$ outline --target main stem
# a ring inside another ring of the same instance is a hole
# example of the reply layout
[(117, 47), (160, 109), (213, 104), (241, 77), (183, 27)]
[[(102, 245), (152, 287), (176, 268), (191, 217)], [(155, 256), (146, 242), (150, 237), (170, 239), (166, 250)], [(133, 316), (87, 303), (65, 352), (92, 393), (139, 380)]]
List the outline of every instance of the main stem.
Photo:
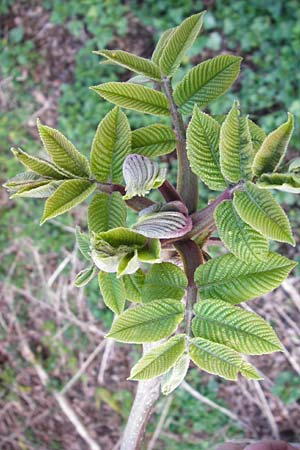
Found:
[[(183, 119), (174, 101), (171, 83), (170, 79), (164, 77), (162, 87), (169, 101), (170, 109), (173, 125), (175, 131), (177, 143), (176, 147), (178, 164), (177, 189), (179, 196), (177, 200), (182, 200), (188, 208), (189, 213), (195, 212), (197, 208), (198, 198), (198, 181), (196, 176), (192, 173), (187, 156), (186, 145), (186, 135)], [(155, 378), (144, 381), (139, 381), (136, 394), (124, 432), (121, 446), (121, 450), (137, 450), (141, 449), (147, 423), (151, 415), (153, 407), (160, 395), (160, 378)], [(186, 300), (186, 307), (185, 326), (187, 335), (191, 335), (191, 324), (193, 312), (193, 306), (197, 299), (197, 288), (194, 282), (194, 273), (196, 269), (202, 262), (202, 256), (201, 251), (197, 244), (192, 240), (188, 240), (184, 242), (179, 242), (175, 245), (182, 258), (185, 270), (188, 280), (188, 284)], [(174, 200), (176, 191), (173, 190), (171, 185), (167, 182), (162, 186), (161, 191), (165, 198), (169, 201)], [(149, 351), (149, 345), (144, 344), (143, 352)], [(159, 344), (155, 343), (154, 347)]]

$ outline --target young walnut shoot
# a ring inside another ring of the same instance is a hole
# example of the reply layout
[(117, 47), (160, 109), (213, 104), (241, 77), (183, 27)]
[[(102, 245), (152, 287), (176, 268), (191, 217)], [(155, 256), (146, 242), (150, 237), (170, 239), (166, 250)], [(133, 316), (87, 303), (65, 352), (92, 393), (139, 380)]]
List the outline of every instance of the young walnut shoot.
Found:
[[(103, 50), (96, 52), (107, 61), (124, 67), (138, 74), (127, 82), (109, 82), (90, 88), (115, 106), (100, 122), (91, 146), (90, 161), (60, 132), (38, 121), (38, 129), (48, 159), (37, 158), (19, 149), (11, 150), (26, 170), (4, 184), (14, 197), (46, 198), (42, 223), (69, 211), (91, 196), (87, 216), (87, 232), (76, 228), (77, 244), (88, 266), (76, 276), (75, 284), (80, 288), (97, 276), (104, 303), (116, 315), (107, 337), (117, 341), (144, 344), (144, 355), (131, 370), (130, 379), (140, 380), (137, 395), (123, 438), (122, 450), (139, 449), (149, 412), (159, 393), (159, 385), (163, 394), (169, 394), (181, 384), (191, 361), (202, 370), (236, 381), (239, 374), (250, 379), (261, 379), (257, 371), (243, 355), (258, 355), (283, 350), (272, 327), (261, 317), (244, 309), (240, 303), (272, 291), (280, 285), (297, 263), (269, 250), (269, 240), (295, 244), (288, 218), (271, 193), (273, 189), (300, 193), (300, 161), (282, 165), (293, 130), (293, 115), (288, 113), (288, 120), (268, 135), (242, 112), (236, 100), (227, 115), (214, 117), (203, 111), (209, 103), (227, 91), (239, 75), (241, 58), (233, 55), (221, 55), (203, 62), (191, 69), (175, 87), (172, 79), (200, 31), (204, 17), (204, 12), (189, 17), (180, 26), (166, 31), (159, 41), (150, 60), (119, 50)], [(132, 131), (123, 108), (169, 118), (169, 125), (157, 123)], [(168, 179), (168, 173), (160, 164), (160, 157), (176, 150), (178, 169), (176, 188)], [(202, 210), (198, 210), (198, 179), (216, 192), (214, 201)], [(217, 236), (228, 251), (213, 258), (209, 257), (208, 238)], [(136, 221), (130, 228), (126, 220), (127, 207), (136, 211)], [(162, 199), (158, 202), (151, 200), (147, 194), (158, 189)]]

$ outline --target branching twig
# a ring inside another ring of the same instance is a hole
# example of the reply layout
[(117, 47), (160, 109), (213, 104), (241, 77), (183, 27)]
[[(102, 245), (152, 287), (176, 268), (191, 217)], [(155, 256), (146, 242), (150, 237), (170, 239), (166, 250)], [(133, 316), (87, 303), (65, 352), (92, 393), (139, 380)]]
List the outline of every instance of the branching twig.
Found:
[(226, 408), (223, 407), (214, 402), (201, 394), (197, 391), (185, 381), (181, 382), (181, 387), (185, 390), (191, 395), (202, 403), (206, 404), (208, 406), (219, 411), (230, 418), (232, 421), (240, 423), (244, 428), (245, 426), (248, 428), (250, 427), (244, 422), (235, 414)]
[[(83, 425), (78, 416), (72, 408), (68, 401), (62, 393), (54, 391), (53, 396), (68, 419), (73, 425), (80, 437), (84, 440), (91, 450), (101, 450), (101, 448), (96, 442), (88, 433), (87, 429)], [(21, 351), (22, 355), (27, 362), (31, 363), (40, 379), (41, 383), (46, 387), (49, 382), (49, 378), (47, 374), (40, 364), (36, 360), (25, 339), (23, 335), (20, 335), (21, 343)]]
[(170, 409), (172, 401), (173, 401), (173, 396), (171, 395), (167, 397), (167, 398), (161, 415), (156, 428), (148, 445), (147, 450), (154, 450), (156, 442), (160, 435), (165, 423), (166, 418)]
[(83, 374), (91, 363), (95, 358), (101, 351), (105, 345), (105, 341), (103, 340), (94, 350), (89, 356), (79, 369), (74, 375), (65, 385), (61, 391), (60, 390), (61, 394), (66, 394), (66, 393), (77, 381)]
[(106, 340), (105, 347), (98, 375), (97, 380), (99, 384), (104, 384), (104, 375), (107, 367), (108, 361), (114, 346), (115, 342), (113, 339), (111, 339), (107, 338)]
[(272, 437), (276, 439), (279, 439), (279, 432), (277, 424), (267, 401), (264, 393), (259, 382), (256, 380), (252, 380), (253, 385), (256, 391), (258, 396), (261, 403), (261, 410), (267, 419), (272, 433)]

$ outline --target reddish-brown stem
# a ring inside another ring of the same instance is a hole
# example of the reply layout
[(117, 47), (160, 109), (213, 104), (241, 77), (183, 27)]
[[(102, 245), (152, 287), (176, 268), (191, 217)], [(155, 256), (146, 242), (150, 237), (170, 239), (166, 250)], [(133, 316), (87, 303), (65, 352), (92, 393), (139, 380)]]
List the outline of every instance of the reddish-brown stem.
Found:
[(181, 242), (174, 244), (176, 248), (180, 255), (184, 265), (184, 269), (188, 280), (188, 285), (186, 295), (186, 301), (185, 324), (186, 333), (189, 337), (191, 334), (191, 325), (193, 314), (193, 307), (197, 299), (198, 294), (198, 290), (195, 284), (194, 277), (195, 271), (199, 265), (204, 263), (202, 252), (198, 245), (192, 240)]
[(190, 213), (196, 211), (198, 202), (198, 180), (195, 174), (191, 170), (187, 156), (186, 145), (186, 132), (182, 116), (178, 109), (178, 108), (174, 101), (171, 80), (167, 77), (163, 79), (163, 90), (169, 102), (169, 106), (172, 120), (177, 142), (176, 148), (178, 164), (177, 183), (177, 189), (188, 209)]
[(183, 199), (173, 185), (167, 180), (165, 180), (165, 181), (159, 188), (159, 190), (164, 198), (167, 202), (176, 201), (184, 202), (183, 201)]

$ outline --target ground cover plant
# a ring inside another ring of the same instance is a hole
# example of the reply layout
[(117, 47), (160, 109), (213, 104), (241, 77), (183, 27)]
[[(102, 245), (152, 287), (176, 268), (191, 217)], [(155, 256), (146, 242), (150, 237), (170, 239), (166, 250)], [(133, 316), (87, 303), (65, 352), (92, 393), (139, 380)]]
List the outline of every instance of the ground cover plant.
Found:
[[(204, 13), (198, 13), (188, 18), (180, 25), (163, 33), (150, 60), (119, 50), (101, 50), (97, 52), (108, 63), (120, 65), (136, 73), (127, 83), (109, 82), (92, 87), (93, 91), (116, 106), (100, 122), (93, 140), (89, 160), (60, 132), (38, 121), (38, 128), (48, 159), (38, 158), (18, 148), (12, 148), (15, 157), (28, 169), (5, 183), (13, 197), (47, 198), (41, 224), (66, 212), (91, 197), (87, 215), (87, 232), (76, 229), (77, 243), (89, 266), (77, 275), (74, 283), (80, 288), (97, 276), (105, 305), (115, 313), (115, 319), (107, 337), (122, 342), (144, 345), (144, 354), (131, 371), (130, 379), (139, 380), (139, 385), (122, 443), (122, 449), (140, 448), (150, 409), (161, 391), (167, 396), (183, 381), (191, 361), (205, 371), (235, 381), (240, 374), (250, 379), (260, 379), (260, 373), (242, 356), (263, 354), (283, 350), (271, 326), (257, 315), (242, 308), (238, 304), (271, 291), (280, 285), (295, 265), (293, 261), (269, 250), (269, 240), (295, 244), (287, 216), (271, 194), (272, 189), (295, 193), (300, 193), (300, 162), (296, 159), (287, 163), (284, 159), (293, 130), (293, 116), (289, 113), (286, 121), (268, 135), (243, 112), (236, 100), (227, 115), (212, 116), (203, 111), (209, 103), (227, 91), (238, 77), (241, 61), (240, 57), (224, 54), (202, 62), (193, 68), (175, 85), (172, 81), (183, 58), (201, 31)], [(159, 122), (131, 131), (127, 117), (121, 108), (128, 109), (169, 119), (168, 125)], [(158, 158), (175, 150), (177, 155), (177, 180), (176, 187), (169, 181), (167, 171)], [(216, 192), (215, 201), (199, 210), (199, 179), (211, 190)], [(210, 241), (229, 250), (212, 258), (205, 247)], [(161, 199), (153, 202), (147, 195), (152, 190), (160, 191)], [(133, 223), (126, 222), (128, 207), (137, 212)]]

